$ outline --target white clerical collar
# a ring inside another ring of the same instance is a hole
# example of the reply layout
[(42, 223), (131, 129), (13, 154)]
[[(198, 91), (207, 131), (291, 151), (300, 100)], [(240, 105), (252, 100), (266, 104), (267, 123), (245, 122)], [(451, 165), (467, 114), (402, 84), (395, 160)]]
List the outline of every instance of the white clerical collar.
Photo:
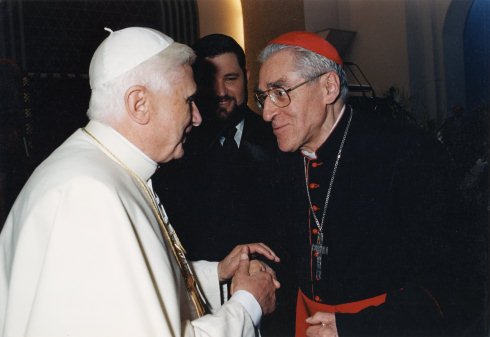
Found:
[[(237, 131), (236, 132), (234, 136), (234, 139), (237, 144), (237, 147), (239, 147), (243, 133), (244, 125), (244, 119), (242, 119), (235, 127)], [(220, 144), (223, 145), (225, 138), (224, 136), (220, 136)]]
[[(336, 127), (340, 121), (344, 113), (346, 105), (344, 104), (338, 117), (330, 131), (324, 143), (325, 143), (330, 136), (333, 132), (333, 131)], [(301, 150), (301, 154), (305, 157), (310, 160), (316, 160), (317, 158), (316, 152), (310, 152), (306, 150), (302, 149)]]
[(89, 132), (108, 149), (111, 153), (125, 164), (129, 168), (145, 181), (148, 181), (155, 172), (159, 165), (123, 136), (111, 127), (96, 120), (90, 120), (85, 129)]

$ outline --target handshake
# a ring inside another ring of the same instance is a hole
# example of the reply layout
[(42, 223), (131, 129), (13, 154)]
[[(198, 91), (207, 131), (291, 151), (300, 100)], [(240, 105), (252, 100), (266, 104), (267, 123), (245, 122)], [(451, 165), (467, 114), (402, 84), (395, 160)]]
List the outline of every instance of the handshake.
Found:
[(232, 279), (230, 291), (232, 295), (239, 290), (245, 290), (252, 294), (259, 303), (264, 315), (271, 313), (275, 310), (276, 300), (275, 292), (280, 286), (273, 269), (263, 262), (253, 259), (249, 259), (251, 254), (259, 254), (271, 261), (276, 262), (280, 261), (279, 257), (266, 245), (262, 243), (252, 243), (254, 244), (238, 245), (218, 264), (218, 275), (221, 282)]

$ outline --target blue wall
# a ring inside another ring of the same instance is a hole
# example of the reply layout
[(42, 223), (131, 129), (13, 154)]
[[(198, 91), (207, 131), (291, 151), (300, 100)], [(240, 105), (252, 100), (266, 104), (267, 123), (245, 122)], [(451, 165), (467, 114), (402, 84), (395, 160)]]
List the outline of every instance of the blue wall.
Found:
[(490, 105), (490, 0), (474, 0), (473, 4), (467, 18), (464, 34), (464, 54), (466, 81), (467, 109), (469, 112), (476, 107), (483, 104)]

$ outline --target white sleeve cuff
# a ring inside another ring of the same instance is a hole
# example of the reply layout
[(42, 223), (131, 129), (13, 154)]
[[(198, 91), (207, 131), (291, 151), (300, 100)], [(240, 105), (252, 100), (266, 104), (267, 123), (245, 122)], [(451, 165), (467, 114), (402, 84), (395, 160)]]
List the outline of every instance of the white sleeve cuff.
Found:
[(237, 290), (230, 299), (239, 302), (246, 310), (249, 314), (252, 319), (253, 323), (255, 327), (259, 327), (262, 315), (262, 311), (260, 305), (253, 295), (249, 292), (244, 290)]
[(221, 291), (218, 277), (217, 268), (218, 262), (212, 262), (206, 261), (200, 260), (202, 261), (194, 261), (190, 262), (191, 266), (204, 294), (205, 299), (211, 310), (213, 312), (221, 306)]

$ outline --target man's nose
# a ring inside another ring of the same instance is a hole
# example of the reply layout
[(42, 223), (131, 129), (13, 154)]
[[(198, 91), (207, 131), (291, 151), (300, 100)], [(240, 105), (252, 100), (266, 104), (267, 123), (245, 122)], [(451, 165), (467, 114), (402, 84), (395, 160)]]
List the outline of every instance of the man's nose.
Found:
[(202, 117), (195, 103), (196, 102), (192, 102), (192, 125), (195, 127), (199, 126), (202, 122)]
[(226, 96), (227, 94), (227, 89), (224, 81), (219, 79), (216, 79), (215, 82), (215, 91), (217, 96)]
[(264, 121), (268, 122), (272, 121), (272, 119), (277, 113), (277, 107), (271, 102), (269, 97), (266, 97), (266, 98), (263, 103), (262, 117)]

